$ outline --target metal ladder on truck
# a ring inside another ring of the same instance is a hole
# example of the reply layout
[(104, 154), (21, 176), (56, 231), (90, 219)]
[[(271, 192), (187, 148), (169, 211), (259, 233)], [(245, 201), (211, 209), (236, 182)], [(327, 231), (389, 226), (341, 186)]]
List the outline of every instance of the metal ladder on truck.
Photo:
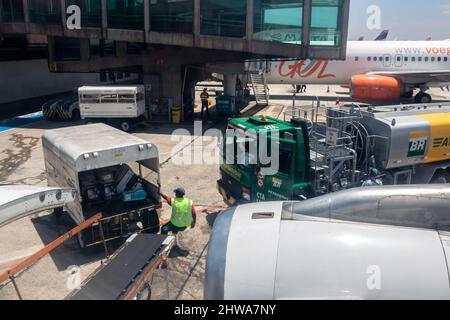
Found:
[(257, 105), (262, 106), (267, 106), (269, 103), (269, 91), (267, 86), (265, 77), (263, 72), (258, 72), (260, 73), (251, 73), (250, 76), (254, 93)]

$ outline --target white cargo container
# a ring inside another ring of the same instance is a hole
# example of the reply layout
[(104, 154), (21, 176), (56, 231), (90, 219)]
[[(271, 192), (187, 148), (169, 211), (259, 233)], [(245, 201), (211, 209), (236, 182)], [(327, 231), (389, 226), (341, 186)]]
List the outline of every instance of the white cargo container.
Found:
[[(127, 236), (142, 228), (149, 232), (155, 233), (159, 231), (159, 221), (158, 214), (161, 207), (159, 166), (159, 153), (156, 145), (102, 123), (47, 130), (42, 138), (47, 176), (49, 186), (73, 187), (77, 192), (76, 200), (66, 206), (66, 211), (75, 223), (79, 224), (100, 212), (103, 216), (101, 224), (107, 241)], [(79, 242), (81, 247), (101, 243), (99, 224), (80, 233)]]
[(114, 124), (118, 124), (123, 131), (129, 131), (131, 124), (145, 114), (145, 90), (143, 85), (135, 86), (85, 86), (78, 89), (80, 112), (81, 119), (89, 119), (107, 122)]

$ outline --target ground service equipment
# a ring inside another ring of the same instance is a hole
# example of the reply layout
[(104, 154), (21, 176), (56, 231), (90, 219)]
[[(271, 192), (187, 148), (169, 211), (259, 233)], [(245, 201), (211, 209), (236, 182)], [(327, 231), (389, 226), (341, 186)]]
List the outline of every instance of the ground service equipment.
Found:
[[(264, 116), (231, 119), (228, 128), (236, 132), (224, 139), (223, 154), (224, 163), (220, 168), (221, 178), (218, 182), (219, 191), (229, 203), (259, 201), (284, 200), (299, 200), (359, 186), (443, 183), (450, 183), (450, 105), (431, 104), (425, 105), (402, 105), (375, 107), (346, 106), (327, 109), (321, 107), (319, 102), (312, 108), (295, 110), (288, 116), (293, 120), (289, 122)], [(279, 161), (277, 173), (268, 175), (262, 174), (263, 169), (271, 165), (258, 160), (265, 141), (270, 155), (271, 143), (276, 143), (279, 155), (275, 155)], [(236, 150), (242, 151), (241, 162)], [(252, 148), (252, 143), (256, 143), (257, 149)]]
[(72, 292), (66, 299), (71, 300), (151, 300), (151, 279), (155, 270), (161, 265), (166, 258), (174, 242), (174, 238), (162, 235), (140, 234), (134, 234), (117, 250), (108, 263), (99, 267), (88, 279), (84, 281), (80, 288)]
[[(158, 211), (161, 207), (159, 169), (159, 155), (157, 147), (153, 144), (107, 125), (100, 124), (85, 125), (46, 131), (43, 137), (44, 156), (48, 182), (49, 186), (70, 186), (78, 192), (74, 202), (66, 205), (67, 212), (76, 224), (80, 224), (96, 213), (101, 212), (103, 217), (99, 224), (95, 224), (91, 228), (80, 233), (78, 239), (81, 247), (101, 243), (101, 227), (107, 241), (127, 236), (142, 228), (146, 231), (154, 233), (159, 232), (159, 224)], [(56, 214), (62, 214), (60, 209)]]
[(82, 119), (98, 120), (118, 127), (124, 131), (130, 131), (131, 124), (142, 118), (145, 112), (145, 90), (143, 85), (137, 86), (108, 86), (104, 87), (98, 86), (85, 86), (78, 89), (78, 94), (80, 113)]

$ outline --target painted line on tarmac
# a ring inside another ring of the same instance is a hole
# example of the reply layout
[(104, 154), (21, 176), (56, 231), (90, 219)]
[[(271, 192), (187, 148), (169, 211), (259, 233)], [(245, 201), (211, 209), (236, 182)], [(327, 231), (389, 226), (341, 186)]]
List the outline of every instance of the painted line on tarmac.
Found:
[(44, 119), (42, 112), (38, 112), (40, 113), (35, 113), (27, 115), (17, 117), (6, 120), (0, 122), (0, 132), (4, 132), (18, 128), (25, 126), (30, 124)]

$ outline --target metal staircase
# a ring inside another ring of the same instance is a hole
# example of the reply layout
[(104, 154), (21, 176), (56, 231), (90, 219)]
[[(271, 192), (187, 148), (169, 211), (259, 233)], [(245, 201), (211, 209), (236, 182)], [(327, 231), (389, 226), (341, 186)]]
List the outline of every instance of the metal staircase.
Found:
[(254, 93), (257, 105), (262, 106), (267, 106), (269, 103), (269, 92), (264, 73), (251, 73), (250, 76)]

